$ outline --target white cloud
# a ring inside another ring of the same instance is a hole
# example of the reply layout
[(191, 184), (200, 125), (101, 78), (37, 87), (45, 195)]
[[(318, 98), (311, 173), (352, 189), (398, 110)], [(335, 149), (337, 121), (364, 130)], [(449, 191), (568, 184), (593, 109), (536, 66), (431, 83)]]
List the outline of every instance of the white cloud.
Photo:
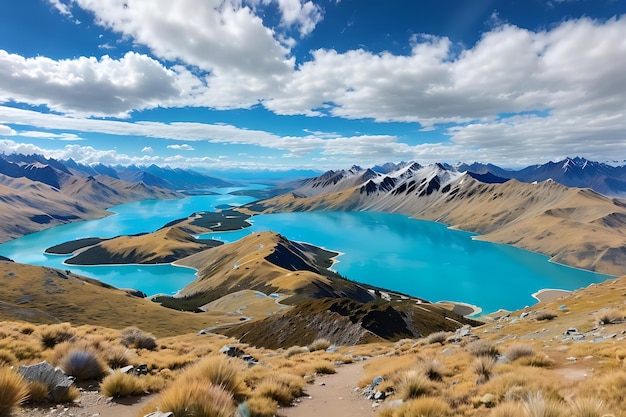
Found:
[(68, 6), (64, 4), (59, 0), (48, 0), (56, 9), (57, 11), (63, 15), (70, 17), (73, 15), (70, 11)]
[(346, 118), (370, 118), (381, 122), (390, 121), (418, 122), (426, 126), (438, 123), (459, 123), (495, 117), (498, 113), (554, 109), (568, 109), (585, 114), (596, 114), (608, 111), (618, 114), (626, 110), (626, 102), (623, 98), (626, 90), (626, 48), (626, 17), (602, 22), (587, 19), (565, 22), (550, 31), (537, 33), (507, 25), (486, 33), (476, 45), (456, 56), (452, 54), (452, 45), (448, 39), (425, 36), (415, 38), (410, 56), (399, 56), (388, 53), (375, 54), (362, 50), (353, 50), (342, 53), (331, 50), (314, 50), (312, 60), (301, 65), (279, 95), (263, 102), (268, 108), (280, 114), (318, 114), (326, 112)]
[(289, 26), (297, 25), (301, 36), (305, 36), (311, 33), (315, 27), (322, 19), (323, 15), (321, 7), (315, 4), (311, 1), (293, 0), (274, 0), (277, 2), (282, 15), (282, 23)]
[(5, 125), (1, 125), (0, 123), (0, 136), (12, 136), (16, 135), (16, 132), (10, 127)]
[(189, 151), (193, 151), (194, 149), (191, 145), (185, 144), (180, 145), (176, 144), (174, 145), (168, 145), (167, 148), (169, 149), (180, 150)]
[(141, 151), (143, 153), (152, 154), (154, 152), (153, 148), (149, 146), (145, 146)]
[[(98, 24), (133, 39), (137, 43), (148, 46), (155, 56), (172, 62), (181, 61), (188, 65), (197, 67), (209, 73), (207, 81), (210, 89), (198, 104), (218, 108), (251, 107), (276, 88), (276, 82), (293, 71), (294, 59), (289, 56), (289, 50), (278, 41), (273, 30), (264, 26), (261, 18), (255, 15), (251, 8), (242, 4), (240, 0), (156, 0), (147, 2), (142, 0), (74, 0), (75, 4), (93, 13)], [(308, 11), (310, 6), (302, 6)]]
[(82, 141), (83, 139), (79, 136), (75, 134), (71, 133), (60, 133), (60, 134), (41, 131), (21, 131), (16, 134), (21, 137), (29, 137), (33, 138), (54, 140), (63, 141)]
[(200, 82), (187, 71), (179, 67), (168, 69), (152, 58), (129, 51), (119, 60), (104, 55), (101, 59), (81, 57), (76, 59), (55, 61), (46, 57), (26, 58), (0, 50), (0, 102), (16, 101), (33, 105), (45, 105), (52, 110), (74, 116), (92, 115), (126, 117), (130, 111), (164, 106), (185, 104), (180, 100), (191, 100), (196, 89)]

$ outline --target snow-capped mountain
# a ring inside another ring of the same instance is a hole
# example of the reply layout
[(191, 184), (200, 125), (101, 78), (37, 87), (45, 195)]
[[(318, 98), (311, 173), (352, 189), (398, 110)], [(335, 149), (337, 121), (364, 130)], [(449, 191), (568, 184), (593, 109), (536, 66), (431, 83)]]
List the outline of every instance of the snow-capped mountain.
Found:
[(574, 157), (555, 162), (549, 162), (544, 164), (532, 165), (517, 171), (503, 169), (491, 164), (474, 163), (470, 165), (464, 164), (458, 165), (457, 169), (466, 171), (473, 174), (491, 174), (503, 178), (513, 178), (525, 182), (540, 182), (550, 179), (568, 187), (589, 188), (606, 195), (622, 197), (626, 196), (626, 166), (614, 166), (599, 162), (592, 161), (579, 157)]

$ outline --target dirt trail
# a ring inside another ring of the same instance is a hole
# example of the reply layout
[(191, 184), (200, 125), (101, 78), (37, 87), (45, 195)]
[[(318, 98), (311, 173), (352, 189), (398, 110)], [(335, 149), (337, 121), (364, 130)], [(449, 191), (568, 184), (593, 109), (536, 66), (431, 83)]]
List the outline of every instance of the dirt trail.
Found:
[(16, 417), (136, 417), (140, 409), (147, 403), (155, 398), (155, 394), (145, 396), (121, 399), (115, 401), (111, 401), (104, 398), (97, 392), (94, 391), (90, 392), (83, 392), (80, 400), (77, 404), (69, 405), (48, 405), (25, 407), (15, 414)]
[(372, 406), (372, 402), (363, 397), (359, 391), (355, 391), (356, 384), (364, 375), (363, 362), (358, 362), (336, 368), (337, 374), (316, 377), (314, 384), (305, 387), (305, 395), (295, 407), (280, 408), (277, 414), (281, 417), (318, 417), (322, 416), (369, 417), (374, 416), (376, 410)]

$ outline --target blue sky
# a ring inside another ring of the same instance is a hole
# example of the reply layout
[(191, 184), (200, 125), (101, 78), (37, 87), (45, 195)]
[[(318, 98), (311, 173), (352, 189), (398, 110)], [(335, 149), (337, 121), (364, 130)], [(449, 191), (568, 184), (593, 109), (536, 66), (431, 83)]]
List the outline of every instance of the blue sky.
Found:
[(82, 163), (150, 164), (217, 169), (343, 168), (355, 164), (367, 166), (390, 161), (416, 160), (421, 163), (490, 162), (512, 168), (576, 155), (600, 161), (626, 160), (626, 2), (622, 0), (442, 0), (438, 1), (390, 0), (31, 0), (3, 2), (0, 18), (0, 150), (4, 152), (39, 153), (59, 159), (72, 158)]

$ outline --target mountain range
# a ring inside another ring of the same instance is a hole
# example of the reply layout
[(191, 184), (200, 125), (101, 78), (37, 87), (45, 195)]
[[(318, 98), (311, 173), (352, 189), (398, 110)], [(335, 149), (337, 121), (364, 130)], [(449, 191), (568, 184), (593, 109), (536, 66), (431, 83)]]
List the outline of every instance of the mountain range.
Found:
[(319, 176), (302, 181), (300, 186), (290, 192), (246, 206), (250, 213), (258, 212), (267, 213), (291, 211), (333, 210), (338, 211), (378, 211), (398, 213), (422, 219), (444, 223), (452, 227), (481, 234), (477, 238), (511, 245), (548, 255), (557, 262), (594, 271), (617, 275), (623, 274), (626, 263), (626, 202), (617, 198), (611, 198), (587, 188), (568, 187), (549, 179), (541, 182), (527, 183), (514, 179), (490, 183), (481, 181), (471, 174), (455, 167), (438, 164), (424, 166), (414, 162), (399, 164), (383, 173), (354, 166), (346, 170), (329, 171)]

